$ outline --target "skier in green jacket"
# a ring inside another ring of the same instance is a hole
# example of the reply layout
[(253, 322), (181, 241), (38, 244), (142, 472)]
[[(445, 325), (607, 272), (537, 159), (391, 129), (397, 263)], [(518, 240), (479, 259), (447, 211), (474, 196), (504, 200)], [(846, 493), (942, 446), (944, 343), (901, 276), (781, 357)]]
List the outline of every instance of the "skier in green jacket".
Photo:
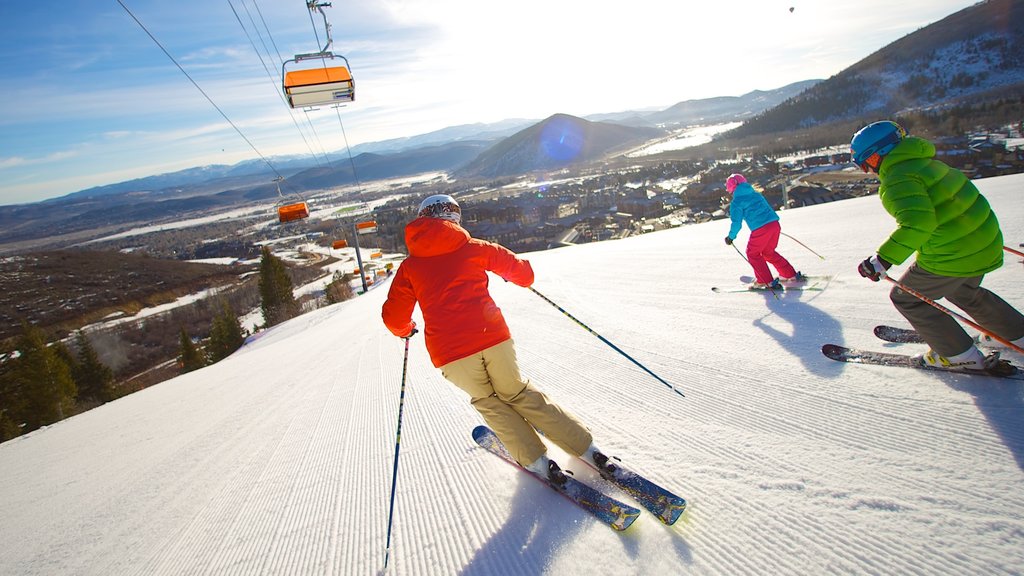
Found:
[[(899, 280), (901, 284), (933, 300), (946, 298), (991, 332), (1019, 346), (1024, 346), (1024, 315), (995, 294), (980, 285), (985, 274), (1001, 267), (1003, 260), (1003, 239), (997, 218), (986, 199), (963, 173), (935, 159), (935, 146), (925, 139), (909, 136), (896, 122), (880, 121), (866, 126), (854, 135), (851, 142), (852, 158), (863, 171), (877, 173), (880, 180), (879, 196), (886, 211), (897, 220), (897, 228), (877, 250), (877, 254), (863, 261), (857, 269), (861, 275), (877, 282), (891, 265), (900, 264), (916, 253), (916, 261)], [(985, 358), (975, 343), (953, 317), (895, 286), (889, 294), (893, 304), (931, 348), (920, 358), (924, 363), (935, 367), (980, 370), (993, 368), (998, 362), (998, 352)]]

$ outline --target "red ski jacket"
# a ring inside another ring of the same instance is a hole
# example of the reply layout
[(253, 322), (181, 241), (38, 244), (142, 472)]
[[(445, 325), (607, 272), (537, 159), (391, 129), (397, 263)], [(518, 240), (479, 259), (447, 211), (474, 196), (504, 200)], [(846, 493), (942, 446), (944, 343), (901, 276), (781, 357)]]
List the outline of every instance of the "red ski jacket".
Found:
[(471, 355), (509, 339), (510, 333), (501, 312), (489, 294), (487, 271), (525, 288), (533, 284), (534, 276), (531, 265), (503, 246), (474, 238), (458, 224), (442, 219), (421, 217), (409, 223), (405, 229), (405, 237), (410, 256), (402, 263), (394, 277), (382, 310), (382, 318), (387, 328), (398, 337), (407, 336), (415, 326), (410, 317), (417, 302), (423, 315), (425, 344), (434, 366), (438, 367)]

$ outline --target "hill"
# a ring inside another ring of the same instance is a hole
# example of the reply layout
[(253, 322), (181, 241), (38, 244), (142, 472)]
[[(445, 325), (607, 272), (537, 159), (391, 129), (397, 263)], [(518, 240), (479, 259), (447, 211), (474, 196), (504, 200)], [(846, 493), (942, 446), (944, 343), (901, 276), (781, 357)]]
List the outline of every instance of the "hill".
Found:
[[(819, 353), (823, 342), (913, 353), (922, 346), (881, 344), (870, 332), (877, 323), (904, 325), (887, 298), (887, 286), (862, 279), (854, 269), (893, 228), (876, 196), (785, 211), (783, 229), (828, 258), (822, 261), (785, 237), (779, 249), (806, 273), (833, 276), (823, 292), (714, 294), (709, 287), (737, 285), (750, 268), (722, 239), (725, 223), (716, 221), (626, 239), (527, 254), (538, 276), (534, 287), (687, 395), (679, 397), (530, 291), (499, 281), (490, 286), (511, 327), (524, 376), (584, 421), (604, 448), (641, 472), (687, 497), (691, 506), (673, 529), (645, 514), (623, 535), (613, 532), (553, 492), (475, 446), (469, 433), (481, 420), (466, 398), (431, 365), (419, 334), (410, 342), (407, 366), (403, 362), (403, 343), (380, 326), (380, 309), (388, 286), (263, 331), (227, 359), (0, 445), (0, 503), (0, 573), (25, 576), (153, 574), (376, 574), (383, 565), (396, 452), (398, 457), (389, 573), (402, 575), (697, 574), (709, 576), (853, 574), (1013, 574), (1024, 565), (1024, 419), (1019, 386), (987, 378), (835, 363)], [(1023, 175), (978, 181), (1000, 216), (1008, 244), (1024, 241)], [(1024, 305), (1021, 264), (1010, 258), (984, 282), (1018, 307)], [(628, 500), (575, 460), (554, 450), (552, 454), (578, 477)], [(400, 404), (403, 411), (400, 446), (395, 439)]]
[(728, 137), (747, 137), (852, 120), (871, 121), (909, 111), (939, 107), (946, 108), (959, 103), (973, 104), (1002, 97), (1018, 100), (1024, 91), (1024, 3), (1017, 0), (987, 0), (960, 11), (891, 43), (839, 73), (759, 115), (729, 133)]
[(615, 124), (589, 121), (565, 114), (555, 114), (542, 122), (527, 128), (501, 141), (482, 153), (467, 165), (455, 171), (455, 176), (490, 178), (559, 169), (564, 167), (596, 161), (615, 151), (665, 135), (666, 131), (654, 128), (630, 127)]
[(31, 253), (2, 259), (4, 274), (0, 276), (0, 342), (21, 332), (21, 323), (25, 321), (54, 333), (65, 333), (117, 313), (131, 315), (148, 306), (156, 306), (212, 287), (235, 284), (243, 272), (252, 270), (251, 266), (226, 266), (153, 258), (141, 255), (79, 250)]

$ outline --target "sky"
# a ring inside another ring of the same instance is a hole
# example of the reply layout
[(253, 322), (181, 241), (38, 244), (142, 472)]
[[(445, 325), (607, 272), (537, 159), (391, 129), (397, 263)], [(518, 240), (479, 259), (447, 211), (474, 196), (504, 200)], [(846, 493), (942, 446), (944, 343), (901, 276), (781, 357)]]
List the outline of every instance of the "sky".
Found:
[[(660, 1), (471, 2), (464, 0), (379, 0), (371, 2), (336, 1), (323, 9), (333, 29), (333, 52), (347, 57), (356, 83), (356, 101), (337, 110), (290, 111), (280, 94), (281, 65), (295, 54), (319, 51), (325, 42), (322, 16), (312, 17), (303, 1), (182, 0), (171, 3), (148, 0), (70, 0), (57, 4), (0, 2), (0, 81), (5, 105), (0, 111), (0, 205), (34, 202), (96, 186), (193, 167), (287, 154), (318, 156), (362, 143), (417, 135), (450, 126), (517, 118), (540, 120), (556, 113), (583, 115), (641, 109), (662, 109), (684, 100), (737, 95), (813, 78), (827, 78), (900, 37), (974, 3), (966, 0), (863, 1), (856, 4), (770, 0), (676, 3)], [(196, 87), (141, 27), (150, 32), (200, 88)]]
[[(406, 366), (402, 341), (383, 328), (380, 311), (389, 284), (258, 333), (231, 357), (0, 445), (0, 573), (22, 575), (379, 575), (385, 555), (400, 406), (402, 414), (388, 575), (535, 576), (541, 574), (689, 574), (706, 576), (855, 574), (906, 575), (1019, 574), (1024, 564), (1024, 395), (1019, 381), (833, 362), (819, 352), (825, 342), (912, 354), (924, 345), (883, 343), (872, 335), (874, 325), (908, 326), (888, 300), (889, 283), (870, 283), (855, 271), (894, 228), (876, 195), (782, 212), (782, 230), (823, 256), (823, 260), (784, 236), (778, 250), (807, 275), (832, 277), (822, 292), (714, 293), (711, 286), (738, 287), (750, 268), (723, 240), (729, 222), (718, 220), (623, 239), (526, 254), (536, 273), (534, 288), (687, 396), (680, 397), (530, 291), (494, 278), (490, 289), (510, 327), (523, 376), (588, 425), (602, 449), (688, 500), (688, 510), (671, 529), (644, 512), (626, 532), (616, 533), (546, 487), (473, 444), (470, 431), (482, 422), (466, 396), (432, 367), (421, 337), (411, 339)], [(976, 181), (998, 214), (1008, 247), (1024, 242), (1023, 174)], [(1024, 296), (1020, 258), (1008, 254), (1003, 267), (985, 276), (984, 285), (1021, 309)], [(548, 453), (575, 476), (627, 502), (631, 500), (554, 446)], [(908, 263), (889, 270), (898, 278)]]

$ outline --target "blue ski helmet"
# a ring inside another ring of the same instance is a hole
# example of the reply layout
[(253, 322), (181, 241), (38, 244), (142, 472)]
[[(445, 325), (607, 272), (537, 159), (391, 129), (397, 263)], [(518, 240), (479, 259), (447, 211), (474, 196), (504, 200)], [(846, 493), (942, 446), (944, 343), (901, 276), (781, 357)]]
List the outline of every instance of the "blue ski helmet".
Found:
[(854, 135), (851, 141), (851, 155), (853, 160), (863, 171), (867, 172), (869, 167), (877, 170), (881, 164), (882, 158), (890, 152), (907, 134), (901, 126), (891, 121), (878, 121), (865, 126)]

